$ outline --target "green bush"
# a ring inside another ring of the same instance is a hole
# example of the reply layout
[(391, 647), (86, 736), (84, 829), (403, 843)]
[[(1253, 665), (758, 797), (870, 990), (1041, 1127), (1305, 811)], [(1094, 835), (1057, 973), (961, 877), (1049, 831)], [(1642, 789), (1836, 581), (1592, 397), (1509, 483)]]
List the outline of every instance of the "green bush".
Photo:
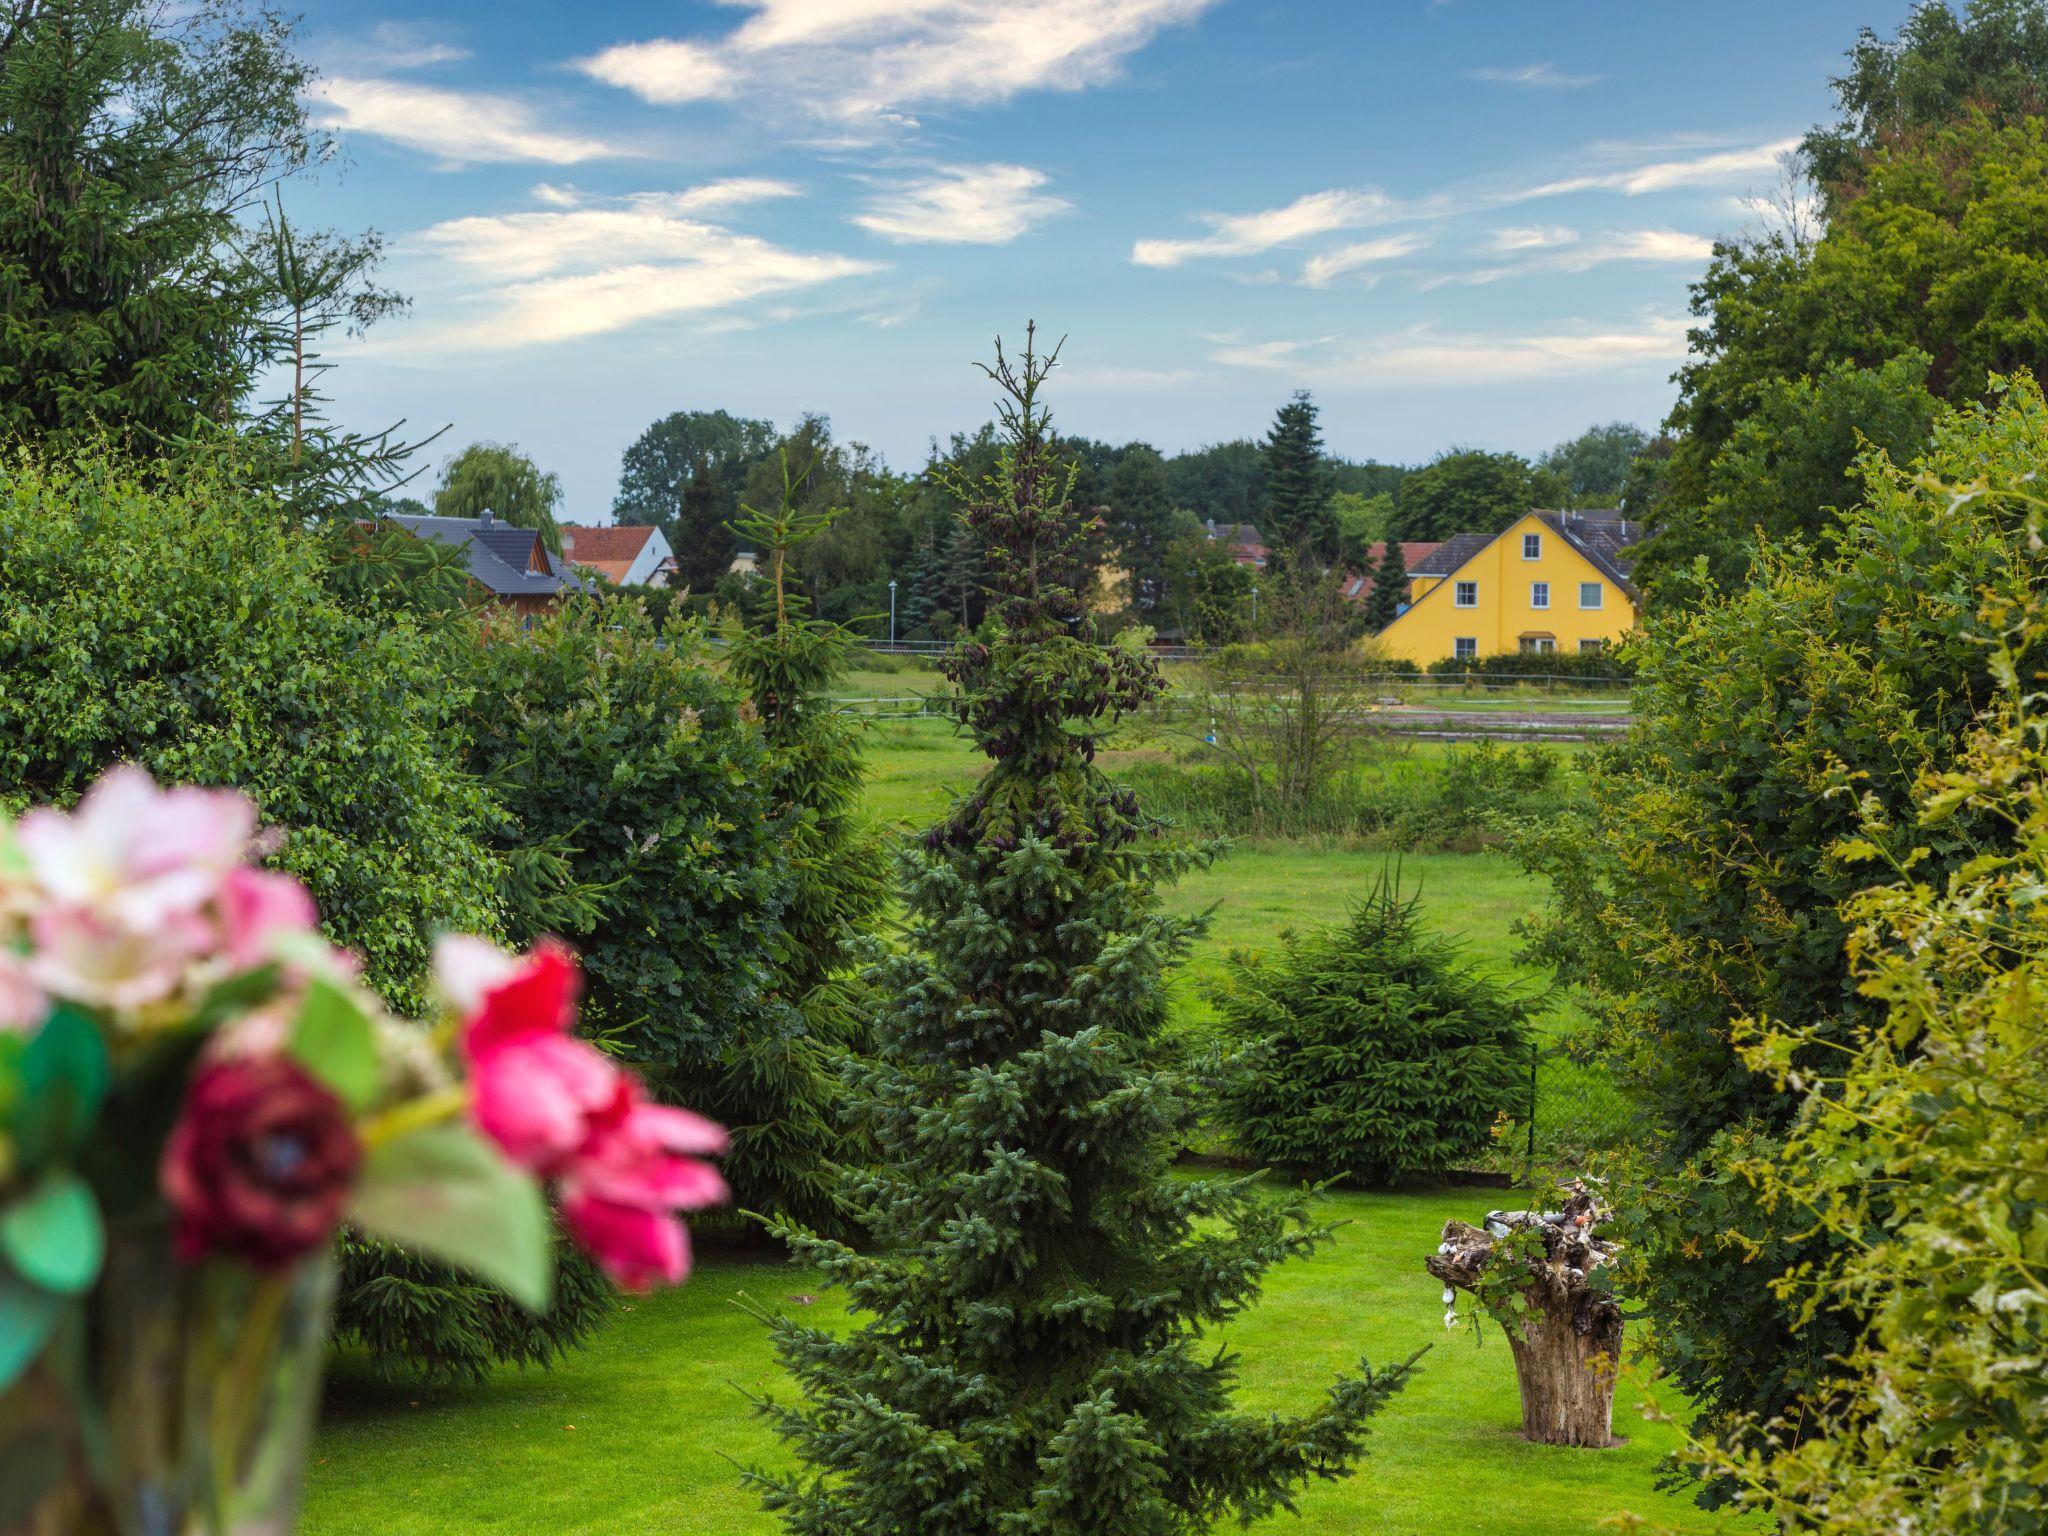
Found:
[(524, 628), (509, 615), (494, 616), (477, 643), (451, 648), (447, 659), (474, 696), (465, 721), (466, 766), (491, 790), (506, 814), (493, 835), (517, 875), (506, 900), (511, 938), (522, 944), (552, 930), (574, 941), (586, 974), (582, 1028), (686, 1091), (691, 1076), (762, 1015), (787, 894), (788, 868), (768, 814), (771, 788), (767, 751), (736, 690), (707, 664), (695, 629), (675, 623), (660, 632), (632, 604), (574, 604), (557, 607)]
[(1472, 658), (1444, 658), (1430, 663), (1426, 670), (1432, 676), (1560, 677), (1574, 679), (1626, 681), (1635, 675), (1634, 651), (1623, 645), (1590, 652), (1559, 652), (1537, 653), (1516, 651)]
[(0, 797), (12, 804), (73, 801), (111, 764), (132, 760), (166, 781), (229, 786), (247, 793), (283, 839), (273, 862), (307, 884), (330, 936), (364, 958), (366, 977), (395, 1008), (418, 1011), (434, 934), (447, 928), (499, 934), (503, 864), (486, 842), (497, 813), (489, 795), (464, 770), (458, 750), (469, 685), (446, 652), (402, 615), (369, 616), (346, 607), (324, 587), (327, 551), (318, 539), (288, 529), (276, 502), (201, 461), (150, 476), (113, 459), (83, 455), (58, 465), (19, 455), (0, 458)]
[(1485, 1149), (1498, 1116), (1526, 1114), (1531, 1004), (1463, 964), (1450, 944), (1421, 930), (1415, 896), (1402, 894), (1396, 877), (1381, 877), (1344, 925), (1283, 934), (1276, 954), (1233, 954), (1213, 995), (1227, 1034), (1243, 1048), (1224, 1089), (1224, 1119), (1237, 1146), (1258, 1161), (1374, 1184), (1444, 1170)]
[(480, 1384), (496, 1365), (545, 1366), (588, 1339), (616, 1303), (612, 1287), (577, 1249), (557, 1236), (555, 1302), (546, 1315), (531, 1314), (499, 1289), (446, 1266), (383, 1243), (345, 1231), (339, 1243), (340, 1275), (332, 1325), (335, 1342), (362, 1347), (380, 1374)]

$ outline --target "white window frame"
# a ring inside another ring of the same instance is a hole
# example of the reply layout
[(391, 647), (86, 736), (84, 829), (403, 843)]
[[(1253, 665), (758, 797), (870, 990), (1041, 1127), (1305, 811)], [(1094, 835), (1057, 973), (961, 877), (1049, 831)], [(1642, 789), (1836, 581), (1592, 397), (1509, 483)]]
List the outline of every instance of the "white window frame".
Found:
[(1518, 644), (1519, 653), (1535, 655), (1556, 654), (1557, 647), (1554, 637), (1523, 637)]
[(1578, 643), (1578, 649), (1580, 653), (1587, 653), (1605, 651), (1608, 642), (1602, 638), (1582, 638)]
[(1535, 610), (1548, 610), (1550, 606), (1550, 583), (1546, 581), (1536, 581), (1531, 583), (1530, 594), (1530, 607)]
[(1476, 659), (1478, 654), (1477, 637), (1455, 637), (1454, 643), (1453, 659), (1458, 660)]
[(1528, 562), (1542, 559), (1542, 537), (1540, 533), (1532, 532), (1525, 532), (1522, 537), (1522, 559)]
[[(1604, 609), (1604, 583), (1597, 581), (1579, 583), (1579, 608), (1583, 611), (1598, 611)], [(1589, 603), (1587, 598), (1589, 591), (1595, 600)]]
[(1474, 609), (1478, 607), (1478, 592), (1479, 584), (1476, 580), (1454, 581), (1454, 606), (1461, 609)]

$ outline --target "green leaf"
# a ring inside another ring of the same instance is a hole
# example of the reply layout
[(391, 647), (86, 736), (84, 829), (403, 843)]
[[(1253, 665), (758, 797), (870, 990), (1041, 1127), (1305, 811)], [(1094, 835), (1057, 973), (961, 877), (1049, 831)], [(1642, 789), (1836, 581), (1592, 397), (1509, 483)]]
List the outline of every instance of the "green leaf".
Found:
[(378, 1082), (378, 1064), (374, 1036), (369, 1019), (356, 999), (347, 991), (317, 976), (307, 984), (306, 996), (295, 1021), (288, 1048), (291, 1055), (332, 1089), (351, 1110), (363, 1110), (374, 1097)]
[(91, 1189), (75, 1174), (63, 1170), (51, 1174), (0, 1212), (0, 1251), (22, 1277), (40, 1287), (64, 1295), (74, 1295), (86, 1289), (98, 1275), (104, 1252), (104, 1233), (97, 1203)]
[(0, 1265), (0, 1393), (5, 1393), (41, 1352), (66, 1303), (55, 1293), (30, 1284)]
[(21, 1095), (10, 1111), (6, 1128), (16, 1142), (21, 1163), (30, 1168), (83, 1144), (108, 1090), (109, 1070), (106, 1048), (97, 1026), (87, 1015), (60, 1003), (23, 1048), (18, 1065)]
[(531, 1311), (544, 1313), (551, 1301), (554, 1268), (546, 1208), (537, 1184), (466, 1126), (442, 1125), (415, 1131), (372, 1149), (366, 1158), (347, 1218), (365, 1231), (448, 1262), (500, 1286)]

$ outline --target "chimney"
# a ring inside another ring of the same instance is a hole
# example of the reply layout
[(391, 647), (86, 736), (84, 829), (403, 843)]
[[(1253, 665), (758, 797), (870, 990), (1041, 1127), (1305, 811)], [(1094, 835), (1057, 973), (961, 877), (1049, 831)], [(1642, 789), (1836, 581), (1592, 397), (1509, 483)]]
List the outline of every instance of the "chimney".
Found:
[(489, 528), (494, 526), (494, 512), (487, 507), (482, 510), (479, 521), (482, 527)]

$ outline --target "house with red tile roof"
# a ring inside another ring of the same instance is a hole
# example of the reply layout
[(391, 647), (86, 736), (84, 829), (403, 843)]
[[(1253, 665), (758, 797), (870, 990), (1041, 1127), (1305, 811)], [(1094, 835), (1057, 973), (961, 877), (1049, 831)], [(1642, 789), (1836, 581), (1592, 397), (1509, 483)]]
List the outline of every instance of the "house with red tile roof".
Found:
[(617, 525), (595, 526), (565, 524), (560, 527), (563, 558), (571, 564), (591, 570), (613, 586), (667, 586), (675, 568), (672, 548), (659, 528), (647, 525)]

